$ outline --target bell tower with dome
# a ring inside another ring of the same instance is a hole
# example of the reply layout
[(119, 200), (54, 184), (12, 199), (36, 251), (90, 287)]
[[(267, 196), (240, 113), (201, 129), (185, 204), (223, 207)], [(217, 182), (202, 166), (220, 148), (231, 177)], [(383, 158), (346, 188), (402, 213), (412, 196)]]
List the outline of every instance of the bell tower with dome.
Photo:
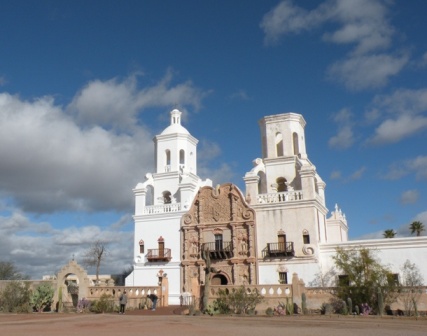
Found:
[(210, 180), (202, 181), (197, 175), (197, 146), (198, 140), (191, 135), (186, 128), (181, 125), (181, 111), (175, 109), (170, 112), (170, 125), (159, 134), (154, 137), (155, 173), (146, 173), (146, 182), (138, 183), (133, 191), (135, 195), (135, 211), (134, 220), (135, 224), (134, 247), (134, 270), (126, 279), (126, 286), (157, 286), (159, 273), (167, 274), (169, 285), (168, 304), (179, 304), (179, 297), (181, 292), (180, 279), (180, 267), (181, 263), (180, 248), (180, 221), (183, 214), (187, 211), (200, 187), (213, 185)]

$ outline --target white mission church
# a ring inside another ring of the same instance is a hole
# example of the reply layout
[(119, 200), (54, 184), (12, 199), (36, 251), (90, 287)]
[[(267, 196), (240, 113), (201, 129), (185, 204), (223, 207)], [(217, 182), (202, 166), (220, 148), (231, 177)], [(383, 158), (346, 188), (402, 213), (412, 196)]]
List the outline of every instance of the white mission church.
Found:
[[(169, 285), (168, 304), (179, 304), (182, 293), (195, 293), (205, 281), (205, 263), (201, 251), (206, 251), (218, 272), (212, 275), (211, 283), (218, 285), (268, 284), (291, 283), (294, 272), (309, 286), (320, 286), (318, 274), (330, 275), (336, 247), (349, 248), (362, 246), (376, 249), (383, 264), (389, 265), (395, 274), (399, 274), (404, 263), (408, 259), (419, 267), (423, 276), (427, 281), (427, 266), (421, 261), (427, 254), (427, 237), (418, 237), (348, 241), (348, 227), (346, 217), (336, 204), (331, 214), (326, 207), (325, 184), (307, 155), (304, 130), (306, 123), (302, 115), (294, 113), (287, 113), (263, 117), (259, 122), (262, 144), (262, 158), (255, 159), (253, 168), (245, 174), (244, 179), (246, 190), (241, 192), (235, 184), (227, 183), (212, 188), (212, 180), (201, 180), (197, 174), (197, 140), (181, 124), (181, 111), (174, 109), (171, 113), (171, 123), (163, 132), (154, 138), (155, 154), (155, 172), (146, 174), (146, 181), (137, 185), (133, 191), (135, 195), (134, 270), (126, 279), (126, 286), (158, 286), (158, 274), (167, 274)], [(331, 278), (328, 283), (322, 285), (333, 285), (336, 278)]]

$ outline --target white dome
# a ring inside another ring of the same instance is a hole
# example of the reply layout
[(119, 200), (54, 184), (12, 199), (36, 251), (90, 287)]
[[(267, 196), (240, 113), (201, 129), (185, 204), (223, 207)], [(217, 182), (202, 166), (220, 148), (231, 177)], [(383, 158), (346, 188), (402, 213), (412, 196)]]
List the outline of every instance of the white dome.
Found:
[(174, 124), (169, 126), (160, 134), (162, 135), (178, 133), (186, 134), (190, 134), (186, 128), (179, 124)]
[(189, 135), (190, 134), (187, 129), (182, 126), (181, 124), (181, 120), (180, 118), (182, 113), (177, 109), (175, 109), (170, 112), (171, 118), (171, 125), (166, 128), (161, 134), (161, 135), (172, 134), (180, 133)]

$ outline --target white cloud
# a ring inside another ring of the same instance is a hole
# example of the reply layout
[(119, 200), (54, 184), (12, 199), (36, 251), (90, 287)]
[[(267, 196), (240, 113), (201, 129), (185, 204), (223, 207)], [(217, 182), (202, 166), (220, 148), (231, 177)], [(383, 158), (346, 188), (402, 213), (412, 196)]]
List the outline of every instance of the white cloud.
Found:
[(132, 259), (133, 231), (118, 231), (113, 229), (90, 226), (81, 228), (71, 227), (61, 230), (52, 228), (49, 223), (35, 222), (16, 210), (7, 216), (0, 217), (0, 252), (2, 261), (12, 261), (18, 270), (34, 279), (41, 279), (43, 275), (56, 274), (73, 256), (79, 262), (83, 262), (83, 256), (94, 239), (100, 239), (107, 244), (109, 253), (101, 267), (101, 273), (120, 273)]
[[(153, 166), (153, 150), (152, 139), (153, 135), (143, 123), (144, 118), (135, 119), (139, 109), (149, 106), (172, 106), (172, 102), (180, 103), (184, 106), (200, 107), (204, 93), (189, 83), (171, 85), (172, 75), (168, 73), (166, 77), (154, 86), (138, 90), (136, 86), (136, 80), (132, 77), (122, 82), (115, 80), (91, 82), (75, 96), (68, 110), (56, 105), (52, 97), (42, 97), (33, 101), (26, 101), (6, 93), (0, 94), (0, 172), (0, 195), (5, 195), (25, 211), (44, 213), (45, 212), (69, 210), (87, 211), (100, 210), (129, 210), (132, 206), (132, 195), (131, 190), (142, 177), (141, 172), (151, 171)], [(71, 109), (75, 114), (68, 113)]]
[(331, 13), (331, 20), (338, 22), (341, 26), (334, 32), (325, 34), (323, 39), (339, 44), (357, 44), (353, 52), (359, 55), (389, 47), (394, 30), (390, 25), (388, 21), (388, 15), (387, 2), (383, 1), (361, 0), (357, 1), (339, 0), (335, 0), (326, 2)]
[[(421, 132), (427, 128), (427, 88), (416, 89), (418, 90), (402, 89), (395, 90), (391, 95), (378, 95), (374, 98), (372, 103), (373, 107), (365, 116), (370, 123), (377, 121), (381, 122), (376, 129), (375, 133), (368, 141), (369, 143), (380, 144), (395, 143), (405, 138), (413, 136)], [(375, 111), (374, 119), (371, 114), (371, 111)]]
[(387, 1), (377, 0), (361, 0), (357, 1), (341, 0), (328, 0), (321, 4), (316, 8), (310, 11), (296, 5), (291, 0), (286, 0), (281, 2), (274, 8), (264, 15), (260, 25), (265, 34), (265, 40), (266, 44), (270, 44), (275, 43), (284, 35), (313, 29), (325, 23), (333, 23), (328, 28), (334, 27), (334, 24), (338, 24), (336, 31), (324, 33), (324, 40), (339, 44), (344, 44), (351, 43), (356, 45), (354, 52), (356, 54), (361, 54), (386, 48), (390, 45), (394, 29), (390, 25), (388, 21), (388, 14)]
[(48, 96), (33, 102), (23, 101), (17, 97), (2, 93), (0, 99), (0, 173), (3, 177), (0, 182), (1, 193), (7, 195), (25, 210), (39, 212), (69, 210), (118, 209), (128, 209), (132, 198), (129, 191), (137, 182), (138, 174), (145, 164), (148, 169), (152, 162), (152, 148), (148, 146), (141, 146), (141, 143), (150, 143), (152, 135), (140, 129), (135, 131), (132, 136), (115, 134), (96, 126), (84, 129), (79, 128)]
[(400, 201), (403, 204), (412, 204), (417, 202), (419, 198), (419, 192), (416, 190), (407, 190), (401, 194)]
[(375, 130), (375, 135), (368, 141), (373, 144), (382, 144), (395, 143), (405, 138), (412, 136), (417, 133), (427, 128), (427, 117), (420, 116), (416, 116), (412, 117), (408, 115), (403, 115), (398, 118), (394, 120), (388, 119), (382, 122)]
[(75, 114), (80, 124), (89, 125), (95, 125), (122, 130), (135, 126), (138, 114), (144, 109), (151, 107), (167, 107), (177, 105), (184, 107), (191, 106), (196, 110), (201, 107), (201, 102), (207, 93), (197, 88), (189, 81), (172, 85), (173, 73), (169, 70), (163, 79), (161, 79), (155, 86), (138, 89), (138, 74), (133, 75), (121, 81), (116, 78), (105, 81), (95, 80), (87, 84), (74, 98), (68, 108), (71, 112)]
[(309, 30), (324, 21), (321, 15), (319, 15), (317, 11), (307, 11), (300, 7), (294, 5), (291, 0), (287, 0), (281, 2), (274, 8), (266, 14), (264, 16), (260, 24), (260, 26), (263, 30), (265, 34), (265, 44), (272, 44), (277, 43), (281, 36), (290, 33), (297, 33), (304, 30)]
[(379, 95), (375, 96), (373, 100), (373, 104), (378, 108), (382, 109), (386, 112), (392, 114), (398, 115), (405, 114), (411, 114), (409, 115), (419, 114), (427, 111), (427, 88), (423, 88), (414, 90), (408, 89), (401, 89), (395, 90), (392, 94), (388, 95)]
[(331, 65), (327, 72), (331, 80), (337, 81), (343, 83), (349, 90), (360, 90), (372, 88), (377, 88), (385, 85), (391, 76), (398, 74), (408, 61), (409, 57), (405, 55), (398, 57), (385, 54), (377, 54), (375, 55), (353, 56), (344, 60), (339, 61)]
[(364, 167), (359, 168), (357, 171), (353, 172), (351, 176), (350, 175), (350, 180), (357, 180), (361, 179), (363, 175), (366, 170), (366, 167), (362, 166)]
[(393, 163), (389, 168), (388, 172), (382, 177), (385, 179), (396, 180), (401, 178), (413, 172), (418, 180), (427, 180), (427, 156), (420, 155), (412, 159), (407, 160)]
[(387, 84), (389, 78), (399, 73), (408, 61), (409, 57), (405, 55), (398, 57), (386, 54), (378, 54), (379, 51), (384, 51), (392, 46), (392, 38), (395, 31), (389, 22), (389, 7), (391, 2), (384, 0), (361, 0), (357, 1), (345, 0), (327, 0), (314, 9), (308, 10), (298, 6), (289, 0), (281, 2), (264, 16), (259, 27), (265, 32), (265, 44), (276, 44), (285, 34), (297, 33), (314, 29), (322, 25), (328, 30), (323, 35), (323, 41), (338, 44), (348, 44), (354, 46), (345, 59), (336, 62), (329, 67), (327, 73), (330, 78), (344, 84), (349, 90), (361, 90), (381, 87)]
[(355, 140), (355, 137), (352, 129), (353, 123), (352, 121), (353, 115), (349, 109), (343, 108), (337, 113), (333, 116), (333, 120), (338, 124), (338, 133), (334, 136), (329, 139), (328, 143), (331, 148), (340, 149), (346, 149), (352, 146)]
[(339, 129), (338, 134), (334, 136), (329, 139), (328, 143), (331, 148), (340, 149), (346, 149), (352, 146), (354, 142), (355, 141), (353, 132), (350, 126), (344, 126)]

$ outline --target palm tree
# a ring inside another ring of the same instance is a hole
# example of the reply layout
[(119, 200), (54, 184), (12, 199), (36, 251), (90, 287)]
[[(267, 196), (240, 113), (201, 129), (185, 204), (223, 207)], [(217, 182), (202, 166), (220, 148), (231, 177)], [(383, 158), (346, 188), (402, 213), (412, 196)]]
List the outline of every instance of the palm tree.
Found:
[(412, 234), (415, 232), (417, 233), (417, 236), (420, 236), (422, 231), (425, 231), (424, 224), (422, 222), (418, 221), (415, 221), (410, 224), (411, 235)]
[(396, 232), (392, 229), (389, 229), (385, 230), (383, 234), (384, 238), (394, 238), (396, 234)]

